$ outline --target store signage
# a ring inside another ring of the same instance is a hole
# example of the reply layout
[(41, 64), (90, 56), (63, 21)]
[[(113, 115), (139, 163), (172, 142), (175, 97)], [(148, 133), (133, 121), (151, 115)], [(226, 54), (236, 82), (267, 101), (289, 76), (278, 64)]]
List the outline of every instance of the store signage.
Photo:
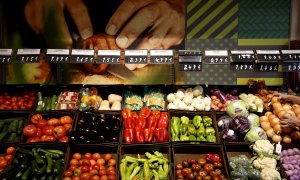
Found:
[(189, 55), (198, 56), (196, 55), (201, 56), (202, 56), (202, 52), (198, 50), (179, 50), (179, 56), (185, 56)]
[(47, 49), (46, 52), (46, 61), (49, 63), (68, 63), (70, 58), (69, 55), (70, 54), (70, 50), (68, 49)]
[(205, 53), (205, 63), (208, 64), (229, 64), (228, 51), (226, 50), (206, 50)]
[(172, 50), (150, 50), (150, 64), (174, 64), (174, 51)]
[(282, 61), (282, 71), (285, 72), (300, 72), (300, 50), (283, 50), (281, 51), (283, 60)]
[(189, 55), (185, 56), (179, 56), (179, 70), (182, 71), (202, 71), (202, 61), (201, 56), (197, 55)]
[(257, 59), (255, 62), (255, 71), (264, 72), (278, 72), (279, 60), (281, 60), (281, 55), (279, 50), (256, 50), (257, 58)]
[(98, 55), (96, 61), (97, 64), (120, 64), (121, 62), (121, 50), (98, 50), (97, 55)]
[(148, 64), (148, 50), (125, 50), (125, 63), (128, 64)]
[(12, 62), (12, 56), (13, 50), (11, 49), (0, 49), (0, 64), (7, 64)]
[(41, 50), (42, 49), (18, 49), (17, 52), (16, 59), (16, 63), (38, 63), (39, 61)]
[(73, 49), (71, 53), (71, 61), (69, 62), (74, 63), (93, 63), (94, 61), (94, 57), (95, 51), (93, 50), (76, 49), (75, 49)]
[(278, 64), (269, 63), (263, 64), (265, 63), (259, 63), (255, 65), (255, 69), (256, 71), (265, 72), (277, 72), (278, 70)]
[(253, 71), (254, 69), (254, 62), (256, 58), (255, 54), (253, 50), (233, 50), (232, 49), (230, 58), (231, 60), (231, 69), (233, 69), (235, 71)]
[(281, 58), (280, 51), (278, 50), (256, 50), (258, 61), (276, 61), (281, 60)]

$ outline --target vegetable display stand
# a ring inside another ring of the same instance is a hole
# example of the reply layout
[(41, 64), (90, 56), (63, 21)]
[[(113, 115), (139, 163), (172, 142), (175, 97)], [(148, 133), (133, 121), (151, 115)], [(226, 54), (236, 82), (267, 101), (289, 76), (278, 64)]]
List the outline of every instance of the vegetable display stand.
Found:
[(141, 110), (143, 106), (147, 106), (149, 109), (154, 110), (158, 110), (162, 111), (166, 110), (166, 99), (165, 95), (166, 89), (165, 85), (125, 85), (123, 108), (127, 107), (132, 110)]
[(300, 177), (299, 172), (299, 167), (298, 169), (299, 163), (299, 157), (300, 151), (299, 153), (300, 147), (300, 146), (295, 144), (284, 144), (283, 146), (282, 144), (282, 149), (280, 157), (280, 169), (281, 177), (289, 180), (294, 179), (296, 179)]
[(151, 177), (161, 178), (161, 179), (165, 178), (169, 180), (173, 180), (172, 172), (170, 168), (171, 166), (171, 159), (170, 146), (166, 145), (155, 145), (150, 146), (145, 144), (141, 145), (121, 145), (119, 157), (120, 163), (119, 167), (120, 171), (120, 179), (126, 179), (130, 177), (141, 176), (145, 179), (151, 179)]
[(74, 128), (75, 120), (76, 116), (76, 112), (68, 111), (49, 111), (47, 112), (43, 112), (41, 113), (37, 112), (33, 112), (27, 120), (26, 125), (23, 129), (23, 134), (21, 138), (21, 144), (31, 143), (36, 144), (65, 144), (69, 142), (70, 136)]
[(24, 112), (29, 112), (36, 107), (37, 101), (37, 93), (39, 86), (40, 85), (32, 84), (30, 85), (28, 84), (24, 85), (2, 85), (0, 89), (0, 112), (10, 111), (17, 112), (19, 111)]
[(214, 144), (208, 145), (200, 145), (194, 146), (196, 145), (180, 144), (172, 144), (173, 171), (173, 175), (174, 179), (186, 179), (203, 178), (203, 179), (207, 178), (229, 179), (228, 170), (226, 162), (226, 155), (222, 145)]
[(121, 128), (122, 124), (120, 112), (102, 111), (87, 111), (85, 112), (78, 112), (78, 113), (74, 127), (74, 131), (71, 136), (71, 143), (84, 144), (90, 144), (88, 143), (97, 144), (120, 144), (122, 136), (121, 135)]
[(123, 92), (124, 86), (122, 85), (85, 85), (80, 89), (79, 94), (79, 99), (80, 103), (79, 108), (80, 111), (91, 110), (120, 111), (122, 110)]
[(6, 169), (10, 166), (12, 162), (15, 157), (15, 153), (17, 145), (15, 144), (4, 144), (0, 143), (0, 174), (0, 178), (2, 177), (1, 174), (6, 172)]
[(78, 109), (79, 103), (78, 97), (79, 91), (82, 86), (82, 85), (77, 84), (73, 84), (71, 85), (44, 85), (40, 87), (38, 94), (38, 104), (36, 108), (35, 107), (35, 111), (45, 111), (62, 110), (66, 110), (73, 111)]
[(86, 145), (80, 144), (82, 145), (71, 145), (69, 153), (66, 156), (66, 168), (64, 171), (64, 177), (71, 177), (75, 175), (81, 177), (79, 178), (86, 179), (83, 177), (90, 177), (88, 179), (92, 178), (94, 175), (99, 177), (113, 179), (119, 179), (119, 151), (119, 147), (117, 144), (113, 145), (93, 144), (84, 144)]
[(66, 159), (66, 154), (68, 154), (69, 149), (67, 144), (58, 144), (54, 146), (49, 144), (47, 145), (34, 145), (30, 144), (26, 145), (22, 144), (24, 145), (19, 145), (16, 149), (15, 157), (12, 161), (11, 165), (6, 169), (6, 171), (1, 174), (1, 178), (8, 179), (33, 179), (31, 180), (38, 179), (44, 179), (48, 178), (55, 179), (62, 179), (63, 171), (65, 165)]
[(16, 113), (11, 111), (12, 112), (0, 112), (0, 142), (5, 143), (19, 143), (21, 139), (23, 127), (25, 126), (25, 122), (26, 123), (29, 116), (29, 113), (25, 112), (20, 112)]
[(170, 141), (175, 144), (185, 144), (189, 143), (194, 144), (215, 144), (213, 143), (219, 144), (221, 143), (220, 139), (218, 135), (218, 130), (215, 116), (214, 112), (198, 111), (184, 111), (186, 112), (174, 110), (169, 112), (170, 116), (169, 125), (170, 133)]

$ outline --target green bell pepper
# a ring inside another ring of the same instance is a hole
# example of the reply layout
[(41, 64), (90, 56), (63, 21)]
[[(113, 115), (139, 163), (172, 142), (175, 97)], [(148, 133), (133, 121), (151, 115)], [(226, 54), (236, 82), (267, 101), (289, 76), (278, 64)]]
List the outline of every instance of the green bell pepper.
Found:
[(186, 135), (181, 135), (180, 137), (180, 141), (189, 141), (189, 137)]
[(205, 141), (203, 142), (207, 141), (203, 135), (197, 137), (197, 141)]
[(203, 124), (201, 122), (199, 129), (196, 130), (196, 135), (197, 137), (202, 136), (206, 135), (205, 134), (205, 128)]
[(177, 117), (173, 116), (172, 118), (171, 127), (172, 131), (173, 129), (174, 134), (179, 135), (179, 131), (180, 125), (181, 122), (179, 121), (181, 121), (179, 117)]
[(189, 136), (189, 141), (196, 141), (198, 139), (193, 135), (189, 135), (188, 138)]
[(208, 135), (207, 137), (206, 135), (206, 140), (209, 142), (216, 143), (216, 136), (212, 135)]
[(207, 136), (211, 135), (215, 135), (215, 131), (213, 127), (207, 127), (205, 130), (205, 135)]
[(181, 116), (180, 121), (181, 119), (181, 124), (185, 124), (188, 125), (189, 123), (189, 118), (185, 116)]
[(191, 122), (188, 126), (188, 135), (195, 135), (196, 133), (196, 128), (195, 127)]
[(212, 119), (208, 116), (203, 116), (203, 123), (205, 127), (208, 127), (212, 125)]
[(201, 116), (197, 115), (195, 116), (194, 116), (192, 121), (194, 126), (196, 126), (194, 127), (198, 129), (199, 128), (202, 121), (202, 120)]
[(183, 123), (180, 127), (180, 135), (187, 135), (188, 131), (188, 125), (184, 124)]

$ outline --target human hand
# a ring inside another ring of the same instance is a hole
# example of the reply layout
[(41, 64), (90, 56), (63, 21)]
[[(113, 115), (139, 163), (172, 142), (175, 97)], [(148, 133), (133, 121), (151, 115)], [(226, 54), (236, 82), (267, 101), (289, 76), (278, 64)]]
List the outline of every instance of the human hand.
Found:
[(299, 127), (300, 129), (300, 120), (294, 115), (289, 114), (285, 114), (281, 120), (280, 121), (282, 127), (289, 127), (287, 126), (294, 127), (292, 128)]
[(285, 94), (281, 93), (274, 93), (273, 97), (274, 96), (277, 96), (279, 100), (289, 101), (289, 99), (290, 95)]
[(72, 47), (72, 40), (64, 15), (64, 10), (65, 8), (72, 18), (82, 38), (85, 39), (89, 37), (93, 34), (93, 29), (88, 12), (86, 5), (80, 0), (29, 0), (26, 5), (24, 11), (26, 19), (30, 27), (38, 34), (42, 34), (46, 31), (45, 27), (45, 23), (48, 20), (53, 20), (56, 22), (52, 22), (58, 27), (59, 27), (58, 31), (60, 36), (58, 40), (58, 43), (60, 39), (68, 47)]
[(167, 49), (174, 45), (177, 45), (181, 43), (184, 37), (185, 33), (185, 0), (124, 0), (110, 19), (106, 27), (106, 33), (111, 35), (115, 35), (120, 32), (116, 40), (117, 45), (121, 48), (125, 49), (129, 47), (147, 28), (152, 27), (149, 31), (146, 37), (143, 38), (136, 48), (139, 49)]

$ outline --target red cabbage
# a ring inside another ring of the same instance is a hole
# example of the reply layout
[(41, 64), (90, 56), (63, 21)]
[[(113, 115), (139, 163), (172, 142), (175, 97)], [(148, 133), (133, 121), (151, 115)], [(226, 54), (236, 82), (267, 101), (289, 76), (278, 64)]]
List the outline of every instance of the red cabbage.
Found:
[(217, 89), (212, 89), (214, 90), (211, 90), (212, 95), (213, 95), (219, 98), (222, 103), (225, 103), (226, 101), (226, 96), (225, 95), (221, 90)]
[(220, 136), (223, 140), (228, 141), (238, 141), (238, 137), (236, 133), (231, 129), (225, 129), (220, 132)]
[(231, 117), (227, 115), (225, 115), (221, 116), (218, 120), (218, 126), (222, 129), (228, 129), (229, 127), (230, 121), (233, 119)]
[(247, 133), (250, 128), (250, 123), (247, 117), (243, 116), (236, 116), (230, 123), (230, 128), (231, 128), (236, 132), (240, 134), (244, 134)]

